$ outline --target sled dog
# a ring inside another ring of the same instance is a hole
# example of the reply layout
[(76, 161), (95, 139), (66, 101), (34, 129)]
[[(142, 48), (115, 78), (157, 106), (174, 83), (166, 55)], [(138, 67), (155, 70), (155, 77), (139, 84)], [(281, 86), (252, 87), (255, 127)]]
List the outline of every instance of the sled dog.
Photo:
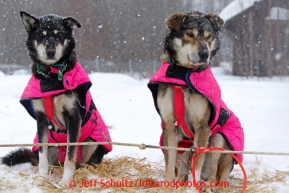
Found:
[[(75, 47), (76, 41), (73, 35), (73, 29), (81, 27), (80, 23), (72, 17), (62, 17), (52, 14), (36, 17), (21, 10), (20, 14), (25, 28), (27, 32), (27, 38), (26, 45), (31, 59), (33, 63), (32, 68), (32, 76), (23, 92), (20, 102), (37, 122), (37, 133), (33, 143), (63, 143), (67, 142), (71, 143), (76, 142), (110, 142), (111, 140), (107, 127), (101, 117), (94, 104), (89, 91), (91, 84), (89, 77), (78, 61), (76, 55)], [(72, 178), (78, 163), (96, 164), (101, 162), (105, 154), (112, 150), (112, 145), (106, 145), (78, 146), (63, 146), (59, 147), (53, 146), (33, 147), (32, 150), (25, 148), (21, 148), (12, 152), (3, 158), (1, 162), (9, 166), (25, 162), (30, 162), (35, 165), (39, 164), (39, 174), (44, 177), (48, 176), (48, 169), (49, 164), (56, 165), (60, 163), (64, 163), (64, 172), (60, 184), (65, 185)]]
[[(192, 11), (187, 13), (177, 13), (170, 16), (165, 21), (168, 31), (164, 41), (164, 52), (161, 56), (162, 65), (149, 81), (148, 86), (152, 93), (156, 109), (161, 117), (163, 130), (160, 142), (161, 145), (172, 147), (181, 147), (192, 148), (214, 146), (234, 150), (243, 150), (243, 130), (238, 119), (230, 109), (225, 104), (221, 98), (221, 91), (213, 75), (209, 65), (211, 60), (217, 53), (220, 47), (219, 34), (223, 26), (223, 20), (218, 16), (212, 13), (204, 14), (196, 11)], [(233, 159), (229, 154), (213, 153), (197, 155), (196, 166), (196, 181), (204, 180), (205, 182), (226, 180), (233, 167)], [(183, 152), (174, 150), (164, 150), (165, 166), (165, 180), (169, 181), (174, 180), (187, 180), (191, 164), (190, 158), (193, 155), (187, 151)], [(241, 160), (242, 156), (238, 155)]]

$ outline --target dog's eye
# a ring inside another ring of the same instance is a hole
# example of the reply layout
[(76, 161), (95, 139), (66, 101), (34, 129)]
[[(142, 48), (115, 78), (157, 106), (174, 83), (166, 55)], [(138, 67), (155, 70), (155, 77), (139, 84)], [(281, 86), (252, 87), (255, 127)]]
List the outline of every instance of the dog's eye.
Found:
[(61, 38), (63, 36), (62, 33), (58, 32), (56, 36), (59, 38)]
[(194, 37), (194, 34), (189, 32), (187, 33), (186, 34), (186, 35), (192, 38)]
[(210, 39), (212, 37), (210, 33), (207, 37), (207, 39)]
[(62, 33), (58, 32), (56, 35), (56, 41), (60, 41), (62, 39), (63, 35)]
[(42, 37), (46, 36), (47, 35), (47, 31), (41, 31), (43, 32), (39, 33), (39, 36)]

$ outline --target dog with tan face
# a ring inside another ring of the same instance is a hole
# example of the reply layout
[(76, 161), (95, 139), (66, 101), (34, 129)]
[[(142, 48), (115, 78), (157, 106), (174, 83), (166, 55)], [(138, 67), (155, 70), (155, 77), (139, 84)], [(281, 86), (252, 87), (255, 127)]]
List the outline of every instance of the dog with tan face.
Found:
[[(242, 127), (238, 119), (222, 100), (220, 88), (209, 66), (212, 58), (220, 48), (219, 34), (224, 24), (223, 20), (218, 16), (211, 13), (205, 14), (196, 11), (192, 12), (174, 14), (165, 20), (168, 31), (164, 41), (164, 52), (161, 56), (162, 65), (150, 80), (148, 86), (151, 90), (156, 108), (162, 120), (163, 131), (160, 142), (161, 145), (172, 147), (181, 147), (192, 148), (214, 146), (234, 150), (243, 150), (244, 146), (244, 136)], [(233, 166), (234, 160), (229, 154), (213, 153), (215, 154), (201, 154), (197, 156), (196, 167), (196, 181), (204, 180), (208, 183), (213, 182), (226, 181)], [(165, 164), (166, 168), (165, 175), (165, 181), (178, 180), (187, 180), (191, 162), (191, 153), (172, 150), (164, 150)], [(242, 159), (242, 155), (237, 155), (239, 159)]]

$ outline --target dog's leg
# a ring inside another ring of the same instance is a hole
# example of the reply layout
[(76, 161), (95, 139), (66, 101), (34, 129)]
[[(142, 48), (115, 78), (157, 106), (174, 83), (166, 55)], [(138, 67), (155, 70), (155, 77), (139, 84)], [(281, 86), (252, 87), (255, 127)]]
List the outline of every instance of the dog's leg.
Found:
[[(37, 120), (37, 125), (38, 139), (39, 143), (47, 143), (48, 141), (48, 130), (49, 122), (46, 116), (43, 112), (36, 112)], [(39, 149), (39, 174), (44, 177), (47, 178), (48, 176), (48, 166), (49, 168), (48, 159), (48, 146), (40, 146)]]
[[(176, 161), (177, 151), (175, 150), (164, 150), (165, 161), (166, 167), (165, 180), (168, 181), (174, 180), (175, 178)], [(164, 146), (173, 147), (177, 147), (178, 145), (178, 140), (173, 121), (167, 121), (164, 123), (163, 138), (163, 144)]]
[[(216, 181), (217, 179), (217, 175), (220, 159), (221, 157), (221, 153), (216, 153), (210, 153), (206, 154), (206, 160), (204, 164), (203, 169), (202, 179), (206, 180), (207, 181)], [(220, 134), (217, 133), (211, 136), (210, 145), (208, 146), (213, 147), (222, 147), (223, 149), (225, 142)]]
[[(229, 154), (220, 154), (222, 155), (220, 160), (219, 162), (219, 166), (217, 174), (217, 180), (221, 183), (225, 183), (228, 179), (230, 173), (233, 167), (233, 159), (231, 155)], [(222, 135), (218, 134), (219, 141), (222, 141), (223, 146), (222, 147), (226, 149), (230, 149), (229, 148), (227, 144)]]
[[(201, 147), (207, 147), (208, 142), (210, 134), (210, 129), (205, 126), (203, 126), (203, 128), (196, 129), (199, 131), (197, 132), (195, 132), (194, 140), (194, 144), (193, 146), (194, 148)], [(197, 154), (196, 169), (196, 182), (200, 181), (201, 177), (201, 170), (203, 165), (204, 159), (205, 154), (199, 154), (198, 156)]]
[[(212, 153), (211, 153), (204, 155), (206, 156), (204, 164), (202, 170), (202, 180), (208, 181), (207, 182), (207, 186), (210, 191), (215, 191), (218, 189), (214, 187), (210, 187), (210, 185), (211, 181), (213, 186), (214, 185), (219, 182), (220, 183), (226, 182), (227, 179), (232, 168), (233, 160), (230, 154)], [(221, 147), (227, 149), (228, 149), (227, 145), (224, 139), (221, 134), (215, 133), (217, 134), (212, 135), (210, 143), (211, 148), (212, 147)]]
[(176, 167), (176, 176), (177, 176), (176, 180), (179, 181), (184, 181), (182, 180), (186, 181), (188, 180), (189, 166), (190, 161), (189, 158), (190, 152), (189, 152), (186, 151), (181, 154), (177, 154)]
[[(207, 147), (210, 135), (210, 129), (208, 123), (208, 122), (210, 115), (210, 108), (207, 99), (200, 95), (186, 92), (185, 95), (185, 103), (187, 110), (187, 115), (190, 119), (191, 124), (194, 131), (194, 137), (193, 148), (202, 147)], [(196, 182), (200, 181), (201, 175), (201, 171), (204, 160), (204, 154), (199, 154), (201, 155), (197, 155), (196, 168)]]
[[(83, 163), (87, 163), (95, 151), (97, 149), (98, 145), (91, 145), (87, 146), (82, 146), (82, 159)], [(92, 139), (88, 138), (83, 142), (95, 142)]]
[[(172, 92), (169, 86), (160, 84), (159, 86), (158, 99), (157, 97), (158, 102), (158, 106), (160, 110), (161, 117), (164, 125), (163, 132), (163, 145), (166, 146), (173, 147), (177, 147), (178, 143), (177, 131), (176, 131), (174, 123), (173, 105), (172, 98)], [(165, 180), (168, 181), (174, 180), (175, 178), (176, 161), (177, 151), (175, 150), (164, 150), (165, 162), (166, 167), (165, 176)]]
[[(72, 110), (66, 111), (63, 112), (63, 116), (66, 124), (68, 136), (67, 142), (72, 143), (77, 142), (79, 133), (81, 126), (81, 119), (80, 115), (76, 109)], [(64, 171), (62, 179), (60, 183), (62, 185), (67, 185), (67, 183), (73, 176), (76, 167), (75, 163), (76, 155), (76, 146), (67, 146), (66, 159), (65, 157), (64, 167)]]
[[(92, 164), (99, 164), (102, 160), (104, 155), (108, 153), (108, 151), (101, 145), (93, 145), (89, 146), (83, 146), (82, 149), (82, 159), (83, 163)], [(94, 140), (88, 138), (84, 141), (87, 142), (94, 142)]]
[(58, 162), (58, 147), (48, 147), (48, 163), (51, 165), (59, 165)]
[[(44, 112), (45, 112), (43, 105), (43, 99), (34, 99), (36, 100), (32, 100), (33, 109), (34, 109), (36, 117), (37, 124), (38, 142), (41, 143), (47, 143), (48, 141), (48, 127), (50, 123), (47, 117)], [(48, 166), (49, 168), (48, 159), (48, 147), (46, 146), (40, 146), (39, 149), (39, 174), (44, 177), (48, 177)]]
[(217, 180), (218, 186), (214, 188), (216, 192), (219, 188), (228, 188), (230, 186), (229, 179), (229, 175), (233, 167), (233, 159), (230, 154), (223, 154), (220, 161), (218, 170), (217, 175)]

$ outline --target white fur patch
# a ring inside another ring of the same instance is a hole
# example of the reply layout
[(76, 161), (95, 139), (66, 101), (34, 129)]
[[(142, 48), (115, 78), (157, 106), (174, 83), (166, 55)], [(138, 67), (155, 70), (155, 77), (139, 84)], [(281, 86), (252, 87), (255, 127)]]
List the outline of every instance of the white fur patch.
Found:
[(55, 55), (53, 59), (48, 59), (46, 52), (46, 45), (45, 45), (42, 43), (38, 45), (37, 41), (36, 40), (34, 41), (38, 55), (39, 60), (48, 65), (56, 64), (54, 63), (56, 62), (60, 59), (62, 55), (63, 47), (61, 44), (57, 44), (55, 48), (56, 50), (56, 51)]
[(210, 51), (213, 50), (215, 50), (217, 47), (216, 42), (218, 41), (215, 39), (211, 42), (211, 46)]
[[(68, 181), (72, 179), (75, 169), (75, 163), (69, 160), (68, 159), (68, 149), (67, 147), (66, 158), (64, 164), (64, 171), (62, 179), (60, 182), (60, 185), (67, 185)], [(73, 159), (75, 159), (74, 157)]]
[[(47, 178), (48, 176), (48, 170), (49, 166), (48, 159), (48, 146), (43, 146), (42, 148), (42, 152), (39, 152), (39, 174), (44, 177)], [(43, 143), (47, 143), (48, 141), (48, 132), (46, 132), (49, 130), (46, 130), (45, 132), (44, 130), (43, 139)]]
[(56, 46), (56, 50), (55, 57), (53, 57), (57, 60), (59, 60), (60, 59), (62, 55), (63, 47), (61, 44), (57, 44)]
[(192, 64), (196, 65), (197, 64), (199, 59), (198, 52), (197, 48), (192, 46), (192, 45), (188, 43), (188, 44), (183, 45), (182, 40), (177, 38), (176, 38), (173, 40), (174, 44), (174, 49), (177, 53), (177, 59), (181, 64), (185, 65), (189, 64), (194, 65)]
[(43, 151), (41, 154), (39, 151), (39, 172), (40, 176), (47, 178), (48, 176), (48, 169), (49, 167), (47, 155), (47, 146), (45, 149), (43, 146)]
[(193, 31), (194, 37), (198, 37), (198, 30), (197, 29), (193, 29)]
[(206, 31), (204, 31), (204, 38), (208, 38), (211, 34), (210, 32)]

